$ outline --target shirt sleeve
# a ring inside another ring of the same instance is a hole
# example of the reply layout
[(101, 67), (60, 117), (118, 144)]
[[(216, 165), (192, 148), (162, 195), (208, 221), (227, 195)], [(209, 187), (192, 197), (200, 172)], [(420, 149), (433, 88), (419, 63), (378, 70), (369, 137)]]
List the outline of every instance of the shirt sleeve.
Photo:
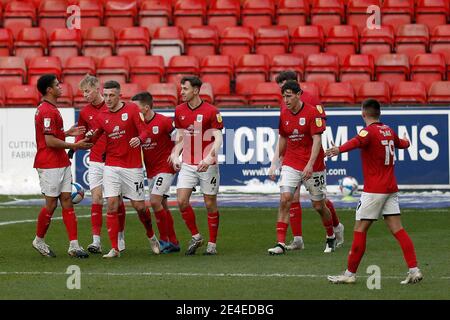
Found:
[(344, 153), (355, 149), (360, 147), (361, 145), (360, 140), (355, 137), (345, 143), (341, 146), (339, 148), (339, 152)]
[(102, 126), (102, 120), (100, 116), (98, 115), (94, 120), (92, 123), (92, 127), (91, 130), (95, 133), (90, 140), (91, 140), (91, 142), (95, 144), (100, 138), (103, 135), (104, 131), (104, 130)]
[(279, 130), (279, 135), (284, 136), (282, 137), (287, 137), (287, 135), (282, 125), (282, 118), (280, 114), (279, 121), (279, 126), (278, 124)]
[(56, 136), (58, 131), (57, 124), (57, 115), (55, 112), (49, 111), (43, 111), (39, 116), (39, 121), (42, 121), (43, 134), (47, 135), (54, 135)]
[(169, 116), (166, 120), (166, 131), (168, 135), (171, 135), (172, 133), (175, 129), (174, 124), (174, 122), (171, 117), (170, 119)]
[(311, 136), (318, 134), (322, 134), (325, 131), (326, 127), (325, 119), (322, 118), (322, 116), (317, 109), (313, 109), (315, 110), (311, 113), (310, 124), (310, 132)]
[(220, 130), (223, 129), (223, 120), (221, 115), (219, 111), (217, 110), (215, 110), (215, 111), (211, 113), (211, 128), (218, 129)]
[(394, 144), (396, 148), (401, 149), (406, 149), (410, 146), (410, 142), (406, 140), (399, 138), (397, 134), (393, 131), (394, 137)]
[(174, 113), (174, 125), (176, 129), (182, 128), (181, 127), (181, 123), (179, 122), (179, 118), (177, 110), (177, 108)]
[(133, 121), (138, 131), (139, 135), (140, 136), (138, 136), (141, 141), (142, 142), (146, 140), (150, 135), (150, 134), (142, 118), (141, 117), (139, 110), (137, 106), (135, 106), (134, 110), (133, 108), (132, 117)]
[[(78, 126), (80, 127), (83, 126), (88, 130), (88, 124), (84, 118), (83, 114), (84, 113), (80, 112), (77, 125)], [(75, 137), (75, 142), (77, 142), (85, 138), (85, 133), (82, 134)]]

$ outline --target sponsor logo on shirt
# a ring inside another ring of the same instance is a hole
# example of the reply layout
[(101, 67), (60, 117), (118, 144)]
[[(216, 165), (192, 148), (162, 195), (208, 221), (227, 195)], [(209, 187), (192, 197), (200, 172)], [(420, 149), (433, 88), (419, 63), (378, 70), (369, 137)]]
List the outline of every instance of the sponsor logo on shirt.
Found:
[(127, 121), (128, 119), (128, 113), (123, 113), (121, 116), (122, 121)]
[(153, 134), (158, 134), (159, 132), (159, 127), (157, 126), (153, 126), (152, 130)]
[(44, 118), (44, 126), (45, 128), (49, 128), (51, 124), (51, 118)]
[(299, 125), (304, 126), (306, 123), (306, 119), (304, 118), (300, 118), (299, 121)]

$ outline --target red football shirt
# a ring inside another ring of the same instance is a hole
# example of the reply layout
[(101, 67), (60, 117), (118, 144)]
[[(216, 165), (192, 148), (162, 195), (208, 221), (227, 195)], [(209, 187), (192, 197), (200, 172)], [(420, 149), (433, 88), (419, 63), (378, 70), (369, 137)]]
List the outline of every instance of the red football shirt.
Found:
[(142, 145), (145, 167), (146, 167), (147, 177), (151, 178), (160, 173), (169, 173), (174, 174), (175, 172), (172, 165), (167, 161), (170, 156), (174, 146), (175, 145), (171, 138), (171, 134), (174, 129), (172, 120), (169, 117), (156, 113), (150, 121), (145, 121), (145, 125), (149, 134), (149, 136)]
[(361, 148), (361, 154), (364, 183), (364, 192), (373, 193), (393, 193), (398, 191), (398, 188), (394, 172), (394, 152), (395, 148), (403, 149), (409, 147), (409, 142), (399, 138), (395, 132), (389, 127), (379, 122), (373, 123), (362, 130), (355, 137), (339, 147), (340, 152), (346, 152), (357, 148)]
[(98, 130), (94, 139), (94, 143), (104, 132), (106, 136), (106, 158), (105, 165), (126, 168), (142, 168), (141, 147), (133, 148), (129, 145), (130, 140), (135, 137), (139, 137), (141, 142), (146, 140), (148, 135), (143, 122), (140, 116), (140, 112), (138, 106), (133, 103), (126, 103), (120, 102), (124, 105), (120, 109), (114, 112), (107, 110), (102, 112), (97, 116), (94, 130)]
[(210, 104), (203, 101), (197, 108), (191, 109), (187, 102), (177, 106), (175, 110), (175, 127), (178, 129), (183, 129), (183, 162), (187, 164), (196, 165), (207, 156), (213, 146), (214, 140), (212, 129), (223, 130), (223, 123), (221, 115), (217, 108)]
[(64, 149), (48, 147), (45, 140), (45, 135), (52, 135), (61, 140), (65, 141), (64, 125), (62, 117), (57, 107), (49, 102), (44, 100), (38, 107), (35, 116), (35, 132), (37, 148), (34, 164), (34, 168), (47, 169), (69, 167), (71, 164), (67, 154)]
[[(109, 110), (108, 109), (103, 101), (100, 105), (96, 106), (90, 103), (83, 107), (80, 112), (78, 122), (78, 126), (82, 126), (86, 127), (86, 131), (92, 130), (95, 125), (95, 119), (101, 112)], [(105, 153), (106, 147), (106, 136), (102, 135), (96, 143), (90, 150), (90, 156), (89, 154), (90, 161), (95, 162), (104, 162), (103, 157)], [(76, 142), (85, 138), (84, 134), (76, 137)]]
[[(309, 104), (304, 103), (302, 108), (294, 115), (288, 108), (283, 109), (280, 115), (279, 128), (279, 134), (282, 136), (287, 138), (287, 144), (283, 160), (283, 164), (291, 167), (302, 172), (310, 159), (313, 143), (312, 135), (320, 134), (325, 131), (325, 123), (316, 107)], [(313, 171), (315, 172), (325, 170), (324, 157), (324, 151), (321, 145), (319, 154), (313, 166)]]

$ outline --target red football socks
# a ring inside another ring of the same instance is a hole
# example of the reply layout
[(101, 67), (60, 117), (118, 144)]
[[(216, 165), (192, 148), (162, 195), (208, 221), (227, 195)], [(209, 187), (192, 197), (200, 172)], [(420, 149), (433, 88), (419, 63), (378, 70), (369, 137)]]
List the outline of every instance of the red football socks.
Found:
[(286, 236), (288, 225), (287, 223), (281, 222), (277, 222), (276, 226), (277, 236), (277, 241), (278, 243), (282, 243), (284, 244), (286, 240)]
[(163, 241), (168, 242), (169, 241), (168, 236), (166, 212), (165, 209), (162, 209), (162, 210), (155, 212), (155, 216), (157, 225), (159, 232), (159, 239)]
[(331, 216), (333, 223), (333, 227), (337, 227), (338, 226), (340, 222), (333, 204), (329, 199), (326, 199), (325, 201), (328, 208), (331, 214)]
[(118, 250), (118, 232), (119, 227), (118, 214), (117, 212), (109, 212), (111, 213), (107, 213), (107, 227), (108, 233), (111, 243), (112, 248)]
[(75, 214), (75, 212), (73, 208), (69, 208), (71, 209), (62, 209), (62, 213), (63, 221), (66, 227), (67, 233), (70, 241), (77, 240), (77, 218)]
[(168, 211), (167, 209), (166, 214), (167, 229), (169, 240), (170, 242), (176, 245), (178, 245), (178, 242), (174, 228), (174, 223), (173, 218), (169, 209)]
[(102, 207), (104, 207), (100, 204), (92, 204), (91, 209), (91, 218), (92, 234), (98, 236), (102, 235), (101, 234), (102, 222)]
[(125, 227), (126, 210), (125, 207), (123, 200), (121, 201), (120, 201), (118, 209), (119, 229), (119, 232), (123, 232)]
[(330, 220), (325, 220), (322, 216), (322, 221), (324, 228), (325, 226), (326, 233), (328, 237), (332, 237), (334, 233), (333, 224), (333, 222), (331, 218), (328, 219)]
[(348, 265), (347, 269), (349, 272), (356, 273), (361, 260), (364, 254), (366, 246), (366, 237), (367, 233), (363, 232), (354, 231), (354, 236), (352, 246), (348, 256)]
[(154, 236), (154, 232), (153, 230), (151, 218), (150, 211), (147, 207), (145, 213), (141, 214), (138, 214), (139, 218), (141, 222), (144, 226), (146, 230), (147, 237), (150, 238)]
[(47, 210), (46, 207), (43, 207), (40, 212), (38, 217), (37, 224), (37, 228), (36, 235), (40, 238), (44, 238), (47, 231), (49, 227), (53, 213)]
[(209, 238), (209, 242), (214, 243), (216, 243), (217, 236), (219, 225), (219, 212), (214, 212), (216, 213), (208, 213), (208, 218)]
[(413, 243), (406, 231), (403, 228), (396, 233), (394, 235), (397, 240), (399, 243), (403, 252), (404, 258), (407, 264), (408, 268), (413, 268), (417, 267), (417, 263), (415, 251)]
[(182, 217), (185, 222), (192, 235), (192, 236), (198, 234), (198, 227), (197, 229), (195, 214), (191, 206), (188, 206), (185, 211), (181, 211)]
[(290, 217), (290, 223), (293, 235), (294, 236), (302, 236), (302, 209), (300, 203), (301, 202), (295, 202), (293, 203), (292, 203), (289, 211)]

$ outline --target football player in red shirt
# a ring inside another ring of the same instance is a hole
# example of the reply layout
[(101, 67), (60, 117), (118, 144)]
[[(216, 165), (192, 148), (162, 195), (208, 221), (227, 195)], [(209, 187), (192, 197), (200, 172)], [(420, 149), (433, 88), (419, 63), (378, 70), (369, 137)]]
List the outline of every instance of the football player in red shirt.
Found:
[(169, 196), (170, 187), (174, 179), (175, 171), (169, 161), (171, 153), (175, 144), (171, 137), (175, 129), (171, 118), (164, 116), (153, 111), (153, 99), (151, 94), (145, 91), (137, 94), (130, 99), (139, 106), (140, 110), (144, 117), (145, 124), (150, 136), (141, 145), (143, 152), (149, 188), (150, 188), (150, 201), (155, 215), (160, 236), (161, 253), (179, 252), (180, 249), (174, 228), (174, 222), (166, 200)]
[(385, 223), (400, 245), (409, 271), (406, 279), (400, 283), (404, 284), (419, 282), (424, 277), (417, 266), (415, 250), (412, 241), (402, 226), (398, 198), (398, 188), (394, 172), (395, 148), (402, 149), (408, 148), (410, 144), (406, 137), (400, 139), (394, 130), (380, 122), (381, 108), (379, 102), (373, 99), (367, 99), (362, 104), (362, 116), (366, 126), (355, 137), (339, 147), (335, 146), (327, 150), (326, 155), (330, 157), (359, 148), (361, 152), (362, 166), (364, 181), (364, 189), (357, 207), (353, 243), (348, 258), (347, 270), (341, 275), (335, 276), (328, 276), (329, 281), (335, 283), (355, 283), (358, 266), (365, 252), (367, 231), (375, 220), (383, 216)]
[(271, 255), (284, 254), (286, 249), (285, 241), (289, 218), (289, 209), (291, 205), (294, 192), (302, 182), (310, 194), (313, 206), (320, 215), (327, 234), (326, 246), (324, 252), (328, 253), (335, 250), (336, 238), (334, 233), (331, 215), (325, 203), (326, 195), (326, 177), (324, 159), (324, 153), (321, 140), (321, 135), (325, 130), (325, 122), (319, 110), (315, 107), (300, 100), (301, 90), (297, 81), (290, 80), (283, 85), (282, 90), (283, 97), (286, 107), (281, 111), (279, 129), (280, 136), (279, 147), (279, 152), (284, 155), (282, 168), (280, 176), (280, 191), (281, 195), (277, 226), (277, 246), (268, 250)]
[(36, 236), (31, 245), (42, 255), (48, 257), (55, 257), (54, 253), (44, 240), (59, 198), (62, 208), (62, 216), (69, 238), (70, 243), (68, 253), (72, 257), (85, 258), (89, 256), (78, 243), (77, 230), (77, 220), (71, 199), (72, 185), (71, 163), (64, 149), (88, 149), (93, 146), (84, 139), (74, 143), (65, 142), (65, 136), (76, 136), (86, 131), (84, 127), (73, 127), (65, 131), (62, 117), (56, 105), (57, 99), (61, 94), (61, 85), (54, 74), (45, 74), (38, 79), (37, 88), (44, 98), (37, 109), (35, 117), (35, 128), (37, 149), (34, 164), (39, 176), (41, 191), (45, 198), (46, 206), (42, 208), (38, 217)]
[[(304, 243), (302, 235), (302, 210), (300, 202), (300, 188), (296, 188), (289, 212), (290, 218), (290, 224), (294, 238), (290, 244), (286, 246), (286, 250), (298, 250), (304, 248)], [(340, 222), (332, 201), (326, 198), (326, 204), (331, 214), (333, 222), (333, 226), (336, 237), (336, 247), (341, 247), (344, 242), (344, 225)], [(324, 120), (326, 120), (326, 114), (319, 100), (309, 93), (302, 91), (300, 98), (303, 102), (317, 107), (319, 112), (321, 113)], [(275, 173), (282, 162), (283, 156), (279, 154), (279, 143), (277, 143), (269, 172), (269, 176), (273, 181), (276, 178)], [(298, 74), (294, 71), (283, 71), (276, 77), (276, 81), (280, 88), (289, 80), (298, 81)], [(280, 108), (280, 112), (287, 107), (282, 100)]]
[(149, 209), (145, 207), (144, 179), (140, 146), (148, 137), (138, 106), (133, 103), (127, 103), (120, 101), (120, 84), (115, 81), (107, 81), (104, 85), (103, 94), (108, 110), (101, 113), (97, 116), (92, 138), (95, 143), (105, 132), (106, 138), (106, 157), (103, 177), (104, 195), (107, 200), (107, 226), (112, 248), (109, 253), (102, 257), (107, 258), (114, 258), (120, 256), (118, 245), (119, 222), (118, 211), (120, 195), (130, 200), (146, 230), (152, 251), (156, 254), (160, 253), (159, 241), (153, 231)]
[[(218, 160), (218, 155), (222, 142), (222, 135), (223, 123), (222, 118), (217, 108), (210, 104), (201, 100), (199, 94), (202, 83), (199, 77), (184, 77), (181, 81), (181, 95), (184, 103), (175, 108), (176, 145), (171, 156), (171, 161), (175, 170), (179, 172), (177, 184), (177, 200), (182, 216), (192, 235), (186, 254), (192, 256), (203, 243), (203, 238), (197, 228), (194, 211), (190, 205), (189, 200), (194, 187), (200, 184), (208, 214), (209, 240), (205, 255), (216, 255), (216, 241), (219, 224), (219, 215), (217, 203), (217, 194), (219, 189), (220, 179)], [(181, 163), (178, 155), (183, 151)]]
[[(91, 213), (91, 222), (93, 238), (93, 242), (87, 247), (88, 251), (95, 254), (102, 253), (101, 238), (103, 199), (103, 194), (102, 190), (103, 180), (104, 161), (106, 145), (106, 136), (102, 135), (95, 145), (91, 148), (89, 157), (88, 180), (92, 198)], [(80, 82), (79, 87), (88, 104), (81, 109), (78, 120), (78, 126), (84, 126), (88, 132), (93, 129), (96, 117), (101, 112), (108, 110), (105, 104), (103, 97), (100, 92), (100, 85), (99, 81), (95, 76), (87, 75)], [(123, 251), (125, 248), (124, 234), (125, 214), (125, 205), (121, 199), (118, 210), (119, 222), (119, 238), (118, 243), (119, 251)], [(85, 135), (83, 134), (76, 138), (76, 141), (84, 139)]]

